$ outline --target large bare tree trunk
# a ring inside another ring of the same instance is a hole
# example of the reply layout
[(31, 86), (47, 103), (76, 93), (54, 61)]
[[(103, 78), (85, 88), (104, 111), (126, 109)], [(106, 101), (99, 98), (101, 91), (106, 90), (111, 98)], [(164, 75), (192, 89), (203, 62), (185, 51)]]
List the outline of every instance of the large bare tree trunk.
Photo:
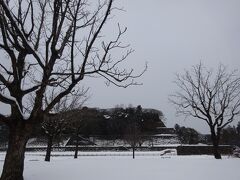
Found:
[(213, 145), (213, 152), (215, 159), (221, 159), (221, 155), (219, 151), (219, 146), (217, 142), (214, 142)]
[(26, 144), (30, 136), (31, 132), (31, 130), (22, 123), (19, 124), (21, 125), (15, 126), (12, 129), (10, 126), (9, 139), (8, 148), (3, 168), (2, 174), (0, 180), (23, 180), (24, 160), (25, 150)]
[(219, 134), (216, 135), (215, 132), (211, 132), (211, 136), (213, 147), (213, 154), (216, 160), (217, 159), (221, 159), (221, 155), (219, 149)]
[(53, 137), (52, 136), (48, 136), (47, 148), (46, 152), (45, 161), (48, 161), (49, 163), (50, 160), (52, 148), (53, 141)]

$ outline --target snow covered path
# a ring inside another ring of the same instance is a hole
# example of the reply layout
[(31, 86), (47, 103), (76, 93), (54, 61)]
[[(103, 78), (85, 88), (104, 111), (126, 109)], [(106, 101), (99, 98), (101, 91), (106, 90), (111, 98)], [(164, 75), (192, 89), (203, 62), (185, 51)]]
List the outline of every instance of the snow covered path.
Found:
[[(240, 175), (239, 171), (240, 163), (240, 159), (224, 157), (224, 160), (216, 160), (210, 156), (164, 156), (160, 157), (154, 156), (138, 156), (134, 161), (130, 156), (116, 157), (118, 156), (110, 157), (81, 157), (75, 160), (71, 157), (67, 156), (63, 157), (60, 156), (54, 157), (50, 163), (43, 161), (44, 157), (37, 155), (27, 155), (25, 163), (25, 169), (24, 174), (25, 180), (158, 180), (162, 179), (167, 180), (205, 180), (209, 179), (214, 180), (240, 180)], [(1, 169), (3, 164), (3, 154), (0, 154), (1, 159), (0, 163)]]

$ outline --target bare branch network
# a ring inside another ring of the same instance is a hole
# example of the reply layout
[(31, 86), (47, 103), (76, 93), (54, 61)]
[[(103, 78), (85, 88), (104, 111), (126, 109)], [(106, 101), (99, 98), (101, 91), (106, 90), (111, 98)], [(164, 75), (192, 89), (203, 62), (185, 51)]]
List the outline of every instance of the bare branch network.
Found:
[[(11, 116), (20, 117), (23, 119), (35, 119), (40, 113), (47, 113), (65, 96), (71, 93), (77, 88), (79, 83), (86, 76), (96, 76), (104, 77), (109, 82), (121, 87), (125, 87), (138, 84), (134, 79), (138, 78), (145, 72), (146, 68), (139, 74), (135, 75), (132, 69), (128, 69), (122, 68), (122, 65), (133, 51), (129, 46), (122, 44), (121, 38), (125, 33), (127, 29), (122, 29), (118, 23), (117, 29), (116, 38), (108, 41), (103, 39), (102, 30), (114, 10), (119, 10), (113, 4), (113, 0), (101, 0), (97, 1), (83, 0), (37, 0), (33, 1), (25, 0), (0, 0), (0, 53), (5, 55), (6, 59), (0, 61), (0, 101), (11, 106)], [(44, 100), (47, 91), (51, 90), (53, 87), (59, 91), (50, 102), (44, 105)], [(34, 97), (33, 107), (30, 109), (24, 105), (30, 96)], [(113, 57), (112, 53), (118, 50), (124, 54), (120, 57)], [(5, 122), (10, 121), (8, 117), (0, 115), (0, 120)]]
[(201, 64), (195, 66), (189, 71), (186, 70), (182, 75), (177, 74), (175, 83), (180, 90), (171, 96), (171, 101), (177, 108), (177, 113), (198, 118), (207, 122), (208, 125), (212, 128), (219, 131), (225, 127), (235, 119), (240, 113), (240, 77), (237, 71), (228, 72), (226, 67), (220, 64), (217, 71), (209, 70)]

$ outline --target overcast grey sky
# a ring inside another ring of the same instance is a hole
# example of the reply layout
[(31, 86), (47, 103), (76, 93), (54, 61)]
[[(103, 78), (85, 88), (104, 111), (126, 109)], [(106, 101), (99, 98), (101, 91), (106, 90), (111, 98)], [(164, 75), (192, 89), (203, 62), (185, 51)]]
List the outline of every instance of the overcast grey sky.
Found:
[[(105, 26), (103, 34), (107, 37), (117, 33), (117, 21), (123, 26), (129, 27), (123, 42), (128, 42), (135, 51), (128, 59), (127, 67), (133, 67), (138, 72), (142, 71), (147, 60), (149, 66), (147, 71), (138, 81), (144, 84), (141, 86), (130, 87), (126, 89), (118, 88), (112, 85), (107, 88), (102, 79), (84, 79), (84, 85), (91, 88), (90, 93), (92, 94), (91, 98), (86, 105), (91, 107), (108, 108), (113, 107), (118, 104), (123, 104), (127, 106), (131, 104), (134, 106), (140, 105), (144, 108), (154, 108), (160, 110), (165, 114), (167, 127), (172, 127), (176, 123), (187, 126), (193, 127), (201, 132), (205, 133), (209, 132), (207, 127), (203, 121), (189, 119), (184, 121), (184, 117), (176, 117), (173, 105), (169, 103), (168, 96), (176, 90), (173, 83), (174, 77), (174, 73), (181, 73), (184, 69), (188, 69), (192, 66), (202, 61), (205, 66), (215, 68), (220, 62), (226, 65), (231, 69), (240, 67), (240, 0), (150, 0), (146, 1), (140, 0), (116, 0), (115, 2), (119, 7), (123, 7), (127, 12), (117, 12), (115, 17)], [(8, 111), (0, 103), (2, 112)]]
[[(175, 91), (175, 87), (172, 82), (174, 79), (174, 73), (181, 73), (185, 68), (187, 69), (201, 61), (208, 67), (216, 67), (220, 62), (232, 68), (240, 68), (240, 0), (151, 0), (145, 1), (141, 0), (118, 0), (117, 3), (127, 11), (125, 12), (117, 13), (113, 22), (118, 21), (123, 25), (128, 27), (128, 31), (124, 39), (131, 44), (135, 51), (129, 58), (129, 64), (139, 71), (143, 68), (146, 61), (150, 64), (148, 70), (139, 81), (144, 85), (135, 87), (130, 87), (126, 89), (120, 89), (114, 86), (106, 87), (99, 78), (85, 81), (85, 85), (91, 87), (91, 92), (92, 96), (87, 105), (95, 107), (106, 108), (113, 107), (117, 104), (122, 104), (126, 105), (131, 104), (135, 106), (139, 104), (146, 108), (153, 108), (161, 110), (165, 114), (167, 126), (171, 127), (176, 123), (187, 126), (191, 126), (204, 133), (208, 133), (208, 129), (204, 121), (186, 120), (182, 117), (176, 117), (174, 108), (168, 101), (168, 95)], [(112, 34), (115, 30), (112, 23), (105, 28), (107, 33)]]

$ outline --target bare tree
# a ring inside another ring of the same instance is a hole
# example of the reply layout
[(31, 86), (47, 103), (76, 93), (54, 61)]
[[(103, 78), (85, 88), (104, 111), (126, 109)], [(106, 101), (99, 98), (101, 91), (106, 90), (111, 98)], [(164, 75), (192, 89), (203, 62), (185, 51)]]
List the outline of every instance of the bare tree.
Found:
[(79, 142), (79, 138), (81, 138), (81, 134), (83, 129), (92, 121), (98, 118), (99, 118), (100, 115), (97, 109), (84, 107), (82, 109), (75, 112), (75, 113), (73, 112), (70, 118), (71, 120), (70, 124), (70, 128), (74, 135), (75, 139), (75, 148), (74, 157), (75, 159), (78, 158)]
[(240, 78), (237, 71), (228, 72), (226, 67), (222, 65), (219, 66), (217, 71), (207, 69), (201, 63), (193, 67), (191, 71), (186, 70), (184, 74), (178, 75), (175, 83), (177, 86), (179, 91), (172, 96), (171, 101), (175, 104), (177, 108), (177, 112), (184, 115), (189, 116), (202, 120), (206, 122), (210, 129), (213, 146), (213, 152), (216, 159), (221, 159), (221, 155), (219, 151), (219, 142), (220, 136), (222, 129), (232, 122), (240, 113)]
[(126, 142), (127, 143), (131, 146), (132, 150), (132, 156), (134, 160), (135, 158), (135, 154), (136, 148), (139, 144), (139, 148), (142, 143), (143, 139), (142, 137), (143, 137), (139, 128), (138, 128), (136, 123), (133, 123), (129, 125), (126, 129), (124, 135), (124, 137), (123, 137)]
[[(72, 110), (76, 109), (80, 109), (85, 102), (86, 102), (89, 97), (86, 95), (88, 91), (88, 89), (86, 90), (82, 88), (75, 92), (71, 96), (67, 95), (59, 101), (53, 109), (53, 113), (48, 115), (44, 117), (44, 119), (42, 123), (42, 128), (44, 131), (44, 133), (47, 137), (47, 148), (46, 152), (45, 161), (50, 161), (51, 153), (53, 142), (53, 140), (57, 138), (65, 130), (69, 127), (71, 123), (71, 119), (68, 118), (69, 114), (72, 114)], [(48, 93), (45, 97), (45, 104), (48, 105), (50, 100), (50, 102), (51, 102), (55, 96), (56, 92), (55, 93), (54, 88), (51, 93)], [(74, 119), (74, 116), (70, 117)]]
[(142, 119), (142, 108), (140, 105), (136, 107), (138, 108), (129, 108), (127, 109), (128, 117), (126, 117), (130, 119), (130, 122), (125, 131), (124, 138), (127, 143), (132, 147), (133, 157), (134, 160), (135, 158), (135, 153), (137, 145), (138, 143), (140, 147), (141, 143), (142, 145), (143, 138), (140, 127), (139, 126), (139, 121), (143, 120)]
[(55, 114), (57, 115), (49, 115), (46, 117), (45, 117), (43, 122), (42, 123), (42, 128), (47, 138), (47, 146), (45, 158), (45, 161), (50, 161), (51, 153), (54, 139), (58, 136), (59, 136), (62, 131), (63, 131), (66, 126), (64, 119), (61, 118), (59, 114)]
[[(134, 75), (133, 69), (122, 69), (122, 64), (133, 51), (128, 46), (121, 43), (121, 37), (127, 31), (118, 25), (118, 30), (115, 39), (107, 41), (102, 34), (103, 28), (106, 23), (112, 16), (112, 12), (119, 9), (113, 6), (113, 0), (101, 0), (97, 1), (85, 0), (38, 0), (34, 1), (24, 0), (0, 0), (0, 52), (5, 55), (5, 60), (0, 62), (0, 101), (5, 104), (11, 106), (11, 112), (8, 117), (0, 114), (0, 121), (6, 123), (9, 127), (9, 143), (2, 173), (1, 180), (22, 180), (23, 176), (25, 147), (33, 128), (42, 122), (44, 115), (47, 115), (60, 100), (67, 95), (72, 93), (75, 89), (85, 77), (103, 77), (108, 81), (120, 87), (125, 87), (138, 84), (133, 80), (142, 75), (144, 71), (138, 75)], [(53, 88), (61, 90), (48, 105), (44, 108), (44, 97), (47, 91)], [(30, 95), (34, 95), (34, 106), (29, 109), (27, 100)], [(117, 50), (121, 51), (123, 55), (120, 57), (110, 55), (116, 54)]]

